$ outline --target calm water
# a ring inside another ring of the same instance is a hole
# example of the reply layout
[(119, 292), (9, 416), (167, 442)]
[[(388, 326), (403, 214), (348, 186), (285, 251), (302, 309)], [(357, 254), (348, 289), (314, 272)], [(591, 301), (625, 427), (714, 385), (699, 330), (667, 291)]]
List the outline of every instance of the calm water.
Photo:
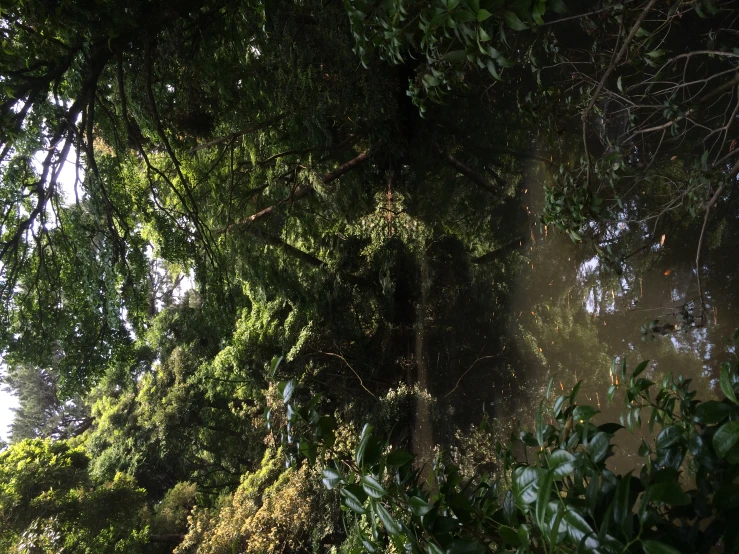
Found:
[[(657, 383), (669, 371), (692, 379), (699, 398), (709, 399), (717, 397), (720, 364), (733, 355), (727, 341), (739, 324), (739, 270), (739, 249), (735, 238), (710, 251), (705, 245), (702, 258), (704, 289), (708, 307), (702, 327), (694, 325), (682, 330), (684, 308), (698, 319), (701, 311), (694, 267), (698, 235), (694, 228), (675, 235), (659, 236), (656, 247), (629, 258), (621, 276), (603, 271), (591, 248), (573, 242), (562, 233), (545, 228), (538, 219), (543, 201), (542, 180), (548, 179), (546, 164), (533, 164), (519, 193), (523, 240), (514, 258), (512, 286), (508, 306), (499, 308), (506, 313), (502, 336), (487, 336), (501, 330), (491, 325), (489, 329), (467, 328), (463, 334), (448, 326), (446, 331), (463, 339), (466, 332), (473, 353), (444, 361), (443, 337), (428, 348), (426, 365), (436, 377), (434, 393), (450, 406), (453, 416), (468, 422), (480, 421), (483, 409), (494, 417), (501, 430), (515, 430), (519, 421), (530, 430), (550, 377), (554, 378), (552, 401), (560, 394), (568, 394), (578, 380), (583, 380), (578, 402), (591, 404), (602, 411), (593, 422), (618, 421), (623, 408), (623, 396), (618, 391), (611, 405), (607, 399), (607, 389), (612, 384), (611, 367), (613, 358), (626, 358), (629, 371), (643, 360), (652, 360), (644, 375)], [(647, 438), (646, 416), (642, 431), (619, 431), (616, 440), (619, 446), (614, 462), (620, 470), (635, 466), (635, 453), (643, 435)], [(656, 319), (663, 332), (643, 334), (641, 327)], [(478, 328), (499, 317), (500, 313), (479, 320)], [(441, 359), (447, 373), (432, 366)], [(627, 221), (622, 227), (636, 225)]]

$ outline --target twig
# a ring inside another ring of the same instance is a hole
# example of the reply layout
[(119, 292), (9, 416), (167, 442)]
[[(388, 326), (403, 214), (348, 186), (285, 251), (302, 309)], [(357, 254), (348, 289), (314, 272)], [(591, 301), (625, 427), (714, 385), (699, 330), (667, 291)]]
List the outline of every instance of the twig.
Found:
[(341, 359), (346, 365), (355, 375), (359, 381), (362, 388), (369, 394), (377, 400), (377, 396), (374, 394), (365, 386), (361, 377), (347, 361), (342, 355), (334, 353), (328, 352), (319, 351), (319, 353), (329, 356), (335, 357)]
[(718, 188), (706, 206), (704, 219), (699, 239), (696, 256), (696, 272), (698, 289), (701, 305), (701, 326), (703, 326), (704, 315), (705, 311), (705, 301), (702, 288), (700, 259), (704, 234), (706, 229), (710, 211), (724, 188), (723, 184), (718, 187)]
[(464, 373), (460, 377), (457, 381), (453, 389), (447, 393), (444, 397), (445, 398), (449, 397), (458, 387), (463, 378), (469, 373), (478, 362), (484, 360), (498, 357), (498, 355), (490, 355), (488, 356), (478, 357)]
[(617, 55), (613, 60), (602, 77), (591, 99), (581, 117), (583, 127), (582, 131), (583, 137), (583, 145), (585, 150), (586, 172), (586, 184), (589, 189), (590, 183), (590, 161), (587, 143), (587, 119), (591, 110), (595, 104), (606, 81), (617, 65), (626, 54), (630, 44), (648, 13), (658, 1), (656, 0), (650, 0), (637, 19), (621, 47)]

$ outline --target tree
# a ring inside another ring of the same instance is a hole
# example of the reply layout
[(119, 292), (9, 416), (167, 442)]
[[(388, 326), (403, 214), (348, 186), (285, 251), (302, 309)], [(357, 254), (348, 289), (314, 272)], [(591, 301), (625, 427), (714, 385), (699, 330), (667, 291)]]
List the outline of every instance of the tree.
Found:
[[(697, 244), (697, 275), (705, 268), (704, 244), (736, 235), (735, 190), (732, 179), (736, 60), (730, 40), (736, 9), (728, 0), (602, 2), (596, 6), (584, 0), (448, 0), (420, 3), (227, 0), (69, 3), (26, 0), (1, 9), (0, 82), (0, 352), (29, 400), (19, 422), (28, 434), (79, 435), (60, 444), (81, 446), (89, 458), (85, 478), (96, 492), (122, 474), (146, 490), (137, 533), (149, 522), (173, 541), (156, 543), (156, 552), (169, 550), (183, 533), (183, 519), (191, 517), (183, 549), (205, 544), (232, 550), (234, 529), (250, 521), (248, 548), (276, 547), (269, 530), (295, 545), (360, 546), (360, 534), (347, 535), (329, 509), (325, 529), (300, 510), (300, 502), (328, 506), (313, 471), (279, 472), (264, 441), (263, 411), (274, 425), (292, 416), (275, 409), (275, 398), (294, 394), (288, 383), (302, 383), (293, 403), (322, 397), (337, 420), (336, 433), (345, 448), (359, 439), (361, 424), (370, 418), (377, 437), (395, 424), (399, 443), (413, 436), (414, 454), (430, 461), (430, 447), (461, 432), (493, 390), (502, 396), (517, 364), (545, 359), (539, 343), (553, 338), (547, 322), (535, 315), (522, 347), (506, 339), (511, 295), (535, 235), (519, 201), (528, 189), (547, 196), (543, 222), (580, 243), (577, 260), (599, 255), (609, 275), (593, 279), (617, 282), (626, 260), (652, 251), (660, 235), (681, 227)], [(599, 371), (606, 357), (594, 325), (569, 320), (569, 297), (551, 310)], [(318, 418), (318, 431), (301, 449), (308, 459), (317, 455), (316, 441), (330, 435), (330, 420)], [(55, 423), (87, 405), (93, 418), (88, 429), (77, 419), (64, 429)], [(270, 512), (296, 518), (298, 532), (289, 536)], [(214, 540), (197, 538), (212, 526), (219, 528)], [(633, 287), (638, 277), (630, 267), (626, 277)], [(719, 91), (706, 100), (705, 83)], [(282, 353), (285, 364), (264, 363)]]
[(79, 435), (91, 426), (92, 420), (89, 415), (89, 410), (80, 396), (63, 401), (59, 400), (57, 384), (58, 376), (52, 371), (38, 369), (28, 365), (20, 365), (3, 378), (4, 390), (18, 398), (19, 406), (13, 409), (14, 417), (11, 426), (11, 443), (30, 438), (45, 438), (64, 439)]
[(136, 487), (134, 481), (120, 473), (113, 481), (92, 488), (88, 473), (89, 458), (80, 447), (71, 447), (66, 441), (34, 439), (18, 442), (0, 454), (0, 545), (8, 552), (18, 549), (30, 549), (41, 552), (58, 552), (64, 548), (80, 552), (116, 552), (122, 549), (133, 549), (148, 541), (146, 530), (137, 527), (138, 515), (144, 491)]

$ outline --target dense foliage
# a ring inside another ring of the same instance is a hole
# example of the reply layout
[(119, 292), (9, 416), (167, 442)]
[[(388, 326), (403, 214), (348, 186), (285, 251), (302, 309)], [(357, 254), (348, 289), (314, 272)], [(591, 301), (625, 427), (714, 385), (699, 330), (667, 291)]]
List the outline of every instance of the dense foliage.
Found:
[[(637, 291), (640, 274), (624, 262), (662, 247), (666, 234), (685, 237), (694, 251), (698, 298), (680, 311), (683, 330), (701, 333), (716, 308), (702, 281), (707, 253), (719, 243), (738, 246), (736, 121), (739, 103), (738, 9), (731, 0), (434, 0), (426, 2), (220, 0), (19, 0), (0, 4), (0, 340), (2, 387), (19, 397), (9, 445), (0, 444), (0, 550), (11, 552), (237, 552), (479, 551), (515, 547), (522, 551), (704, 551), (721, 539), (724, 549), (737, 549), (736, 531), (725, 524), (736, 516), (737, 368), (728, 365), (721, 377), (722, 402), (694, 399), (686, 381), (667, 379), (660, 388), (638, 375), (613, 374), (628, 399), (624, 426), (641, 427), (641, 413), (653, 407), (657, 446), (645, 441), (640, 477), (608, 470), (614, 427), (590, 424), (594, 411), (571, 395), (541, 406), (536, 433), (496, 447), (515, 427), (504, 412), (484, 414), (490, 391), (505, 397), (527, 357), (547, 361), (541, 345), (555, 347), (554, 332), (570, 339), (597, 377), (607, 378), (609, 359), (591, 324), (557, 306), (542, 306), (552, 320), (530, 313), (542, 340), (524, 332), (527, 348), (512, 348), (505, 331), (519, 319), (507, 309), (535, 235), (523, 194), (543, 196), (537, 232), (562, 232), (579, 246), (577, 263), (596, 255), (602, 281)], [(485, 387), (466, 384), (484, 363), (490, 377)], [(645, 340), (667, 329), (656, 319), (642, 329)], [(533, 401), (540, 391), (530, 383), (518, 392)], [(736, 291), (735, 271), (723, 285)], [(455, 445), (437, 457), (436, 444)]]
[[(696, 400), (696, 392), (690, 390), (690, 380), (666, 376), (660, 386), (641, 375), (649, 364), (643, 361), (627, 376), (625, 360), (618, 368), (614, 360), (613, 375), (621, 378), (622, 385), (613, 385), (611, 397), (620, 389), (624, 391), (625, 413), (621, 420), (632, 430), (641, 426), (641, 412), (650, 413), (648, 428), (656, 436), (652, 446), (643, 439), (638, 455), (645, 459), (638, 476), (615, 474), (607, 465), (614, 452), (613, 435), (625, 426), (610, 422), (596, 426), (590, 421), (600, 411), (590, 405), (576, 403), (580, 385), (549, 403), (552, 380), (538, 410), (535, 433), (525, 432), (495, 446), (498, 464), (494, 473), (465, 478), (457, 466), (437, 458), (430, 473), (413, 467), (413, 456), (403, 449), (387, 449), (367, 424), (352, 455), (335, 451), (334, 420), (317, 414), (314, 401), (300, 408), (293, 400), (292, 381), (282, 385), (290, 428), (283, 432), (283, 443), (312, 464), (320, 457), (324, 486), (340, 491), (343, 506), (355, 522), (353, 536), (367, 552), (398, 551), (440, 553), (481, 553), (515, 547), (517, 552), (643, 552), (647, 554), (675, 554), (682, 551), (710, 552), (720, 544), (729, 552), (739, 550), (739, 532), (733, 524), (739, 513), (739, 420), (737, 364), (725, 363), (719, 380), (726, 398), (720, 402)], [(296, 434), (299, 425), (307, 430)], [(544, 425), (547, 416), (553, 423)]]

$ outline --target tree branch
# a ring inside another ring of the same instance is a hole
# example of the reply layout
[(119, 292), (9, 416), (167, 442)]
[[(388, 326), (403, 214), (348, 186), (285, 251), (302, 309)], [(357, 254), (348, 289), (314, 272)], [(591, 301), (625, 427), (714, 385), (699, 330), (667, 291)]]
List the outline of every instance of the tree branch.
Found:
[[(453, 155), (444, 153), (438, 145), (436, 147), (437, 152), (444, 157), (445, 161), (459, 172), (481, 188), (493, 194), (497, 194), (497, 190), (489, 181), (469, 167), (454, 157)], [(499, 179), (499, 178), (496, 174), (496, 178)]]
[[(227, 226), (221, 230), (219, 234), (227, 233), (235, 227), (247, 225), (261, 219), (270, 217), (284, 204), (288, 202), (294, 202), (303, 198), (316, 191), (312, 185), (302, 185), (295, 190), (291, 195), (277, 203), (263, 209), (258, 212)], [(321, 177), (322, 184), (328, 184), (350, 171), (367, 160), (368, 156), (368, 152), (364, 151), (354, 158)]]

